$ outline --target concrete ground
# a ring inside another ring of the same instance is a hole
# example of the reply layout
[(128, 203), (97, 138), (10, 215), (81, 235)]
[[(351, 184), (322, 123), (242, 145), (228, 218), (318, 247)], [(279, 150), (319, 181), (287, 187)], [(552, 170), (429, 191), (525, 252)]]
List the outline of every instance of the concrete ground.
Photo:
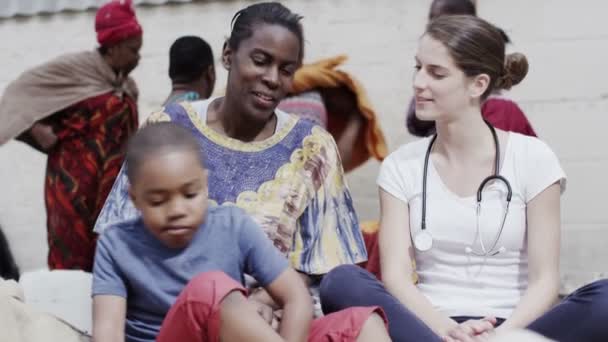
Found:
[[(600, 0), (571, 1), (567, 0), (479, 0), (479, 15), (504, 28), (514, 42), (510, 49), (526, 53), (531, 65), (528, 77), (509, 95), (520, 103), (538, 133), (557, 153), (568, 175), (568, 189), (563, 198), (563, 236), (562, 267), (564, 289), (568, 290), (596, 278), (608, 275), (608, 252), (604, 246), (608, 238), (608, 209), (604, 195), (608, 189), (608, 153), (605, 147), (604, 128), (608, 123), (608, 91), (605, 62), (608, 58), (608, 25), (603, 24), (608, 4)], [(391, 150), (412, 139), (405, 131), (404, 112), (412, 93), (411, 80), (416, 43), (425, 23), (429, 1), (415, 0), (307, 0), (283, 1), (287, 6), (304, 15), (307, 61), (343, 53), (351, 57), (344, 68), (353, 73), (364, 84), (377, 111)], [(159, 107), (169, 91), (167, 72), (168, 47), (176, 37), (186, 34), (201, 35), (210, 42), (217, 56), (230, 28), (230, 20), (234, 12), (252, 2), (241, 1), (200, 1), (189, 4), (137, 8), (145, 33), (141, 64), (134, 73), (141, 91), (140, 110), (142, 118)], [(8, 235), (20, 266), (27, 270), (44, 266), (46, 255), (45, 213), (42, 195), (45, 157), (20, 143), (11, 142), (0, 148), (0, 223)], [(0, 21), (0, 41), (4, 43), (0, 53), (0, 91), (23, 70), (65, 52), (94, 48), (93, 12), (79, 12), (4, 20)], [(380, 163), (371, 161), (348, 176), (359, 215), (362, 219), (376, 219), (378, 210), (375, 180)], [(225, 71), (218, 66), (218, 93), (224, 87)]]

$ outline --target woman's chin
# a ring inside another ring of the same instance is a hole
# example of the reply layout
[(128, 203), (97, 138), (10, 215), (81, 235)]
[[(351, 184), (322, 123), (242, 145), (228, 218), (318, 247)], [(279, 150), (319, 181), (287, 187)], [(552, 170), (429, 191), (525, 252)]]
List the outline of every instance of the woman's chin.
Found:
[(430, 113), (420, 112), (416, 111), (416, 117), (418, 120), (425, 121), (434, 121), (437, 119), (437, 115), (432, 115), (435, 113)]
[(415, 110), (415, 114), (417, 119), (424, 121), (435, 121), (437, 117), (437, 112), (433, 110), (429, 110), (429, 108), (424, 108), (427, 106), (420, 105), (416, 105)]

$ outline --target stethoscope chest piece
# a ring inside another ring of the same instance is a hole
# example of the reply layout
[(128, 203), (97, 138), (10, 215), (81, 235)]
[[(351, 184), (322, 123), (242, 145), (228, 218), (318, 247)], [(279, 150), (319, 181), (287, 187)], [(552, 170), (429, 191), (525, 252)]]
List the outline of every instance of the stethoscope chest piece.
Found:
[(417, 250), (423, 252), (428, 251), (432, 248), (433, 240), (432, 236), (429, 232), (425, 230), (421, 230), (415, 235), (414, 240), (414, 245)]

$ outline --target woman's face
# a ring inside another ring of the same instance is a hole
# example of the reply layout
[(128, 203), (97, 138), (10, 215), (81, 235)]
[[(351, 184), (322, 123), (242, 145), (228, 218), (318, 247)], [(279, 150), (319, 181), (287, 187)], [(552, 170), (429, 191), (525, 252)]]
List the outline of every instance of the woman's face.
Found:
[(416, 69), (414, 77), (415, 112), (419, 119), (432, 121), (448, 119), (452, 116), (462, 112), (475, 103), (476, 92), (471, 92), (472, 82), (457, 66), (444, 45), (428, 35), (424, 35), (420, 40), (416, 57)]
[(239, 108), (240, 112), (248, 116), (250, 120), (259, 121), (266, 121), (272, 116), (277, 105), (286, 95), (291, 88), (295, 72), (300, 64), (300, 41), (296, 35), (282, 25), (260, 23), (253, 26), (253, 35), (241, 41), (237, 49), (233, 50), (226, 44), (222, 57), (223, 63), (229, 72), (227, 86), (226, 97), (227, 101), (237, 101), (230, 106), (233, 108)]
[(121, 71), (125, 75), (127, 75), (136, 68), (140, 59), (140, 51), (143, 43), (142, 36), (136, 36), (120, 42), (113, 46), (109, 47), (108, 52), (112, 59), (114, 68)]

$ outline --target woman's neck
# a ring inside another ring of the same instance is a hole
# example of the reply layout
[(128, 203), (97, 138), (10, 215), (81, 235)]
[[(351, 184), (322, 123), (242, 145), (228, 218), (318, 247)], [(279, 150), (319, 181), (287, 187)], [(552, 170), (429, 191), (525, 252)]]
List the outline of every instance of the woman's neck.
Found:
[(194, 92), (198, 94), (200, 98), (207, 98), (208, 89), (205, 83), (198, 80), (193, 82), (185, 83), (172, 83), (172, 94), (181, 94), (190, 92)]
[(273, 135), (275, 131), (277, 123), (277, 116), (273, 115), (265, 121), (248, 120), (247, 116), (242, 114), (240, 109), (231, 101), (227, 101), (226, 96), (211, 104), (214, 108), (211, 109), (216, 113), (212, 118), (208, 117), (208, 125), (223, 134), (231, 138), (245, 142), (249, 142), (265, 140)]
[(114, 61), (109, 55), (100, 53), (103, 59), (114, 72), (116, 75), (120, 77), (121, 75), (121, 70), (114, 65)]
[(491, 132), (481, 115), (480, 110), (477, 108), (461, 114), (456, 120), (450, 121), (436, 121), (436, 128), (438, 136), (433, 150), (445, 157), (448, 162), (464, 163), (475, 162), (486, 158), (490, 149), (494, 152), (494, 140)]
[(189, 87), (184, 87), (173, 85), (170, 93), (167, 99), (167, 101), (168, 101), (176, 97), (181, 96), (185, 94), (193, 92), (198, 94), (199, 98), (201, 98), (201, 94), (197, 91)]
[(194, 91), (196, 92), (195, 87), (192, 86), (188, 84), (177, 83), (173, 83), (175, 84), (172, 84), (172, 92), (175, 93), (184, 93)]
[(191, 92), (194, 90), (187, 88), (177, 87), (173, 86), (169, 97), (172, 97), (178, 95), (180, 95)]

